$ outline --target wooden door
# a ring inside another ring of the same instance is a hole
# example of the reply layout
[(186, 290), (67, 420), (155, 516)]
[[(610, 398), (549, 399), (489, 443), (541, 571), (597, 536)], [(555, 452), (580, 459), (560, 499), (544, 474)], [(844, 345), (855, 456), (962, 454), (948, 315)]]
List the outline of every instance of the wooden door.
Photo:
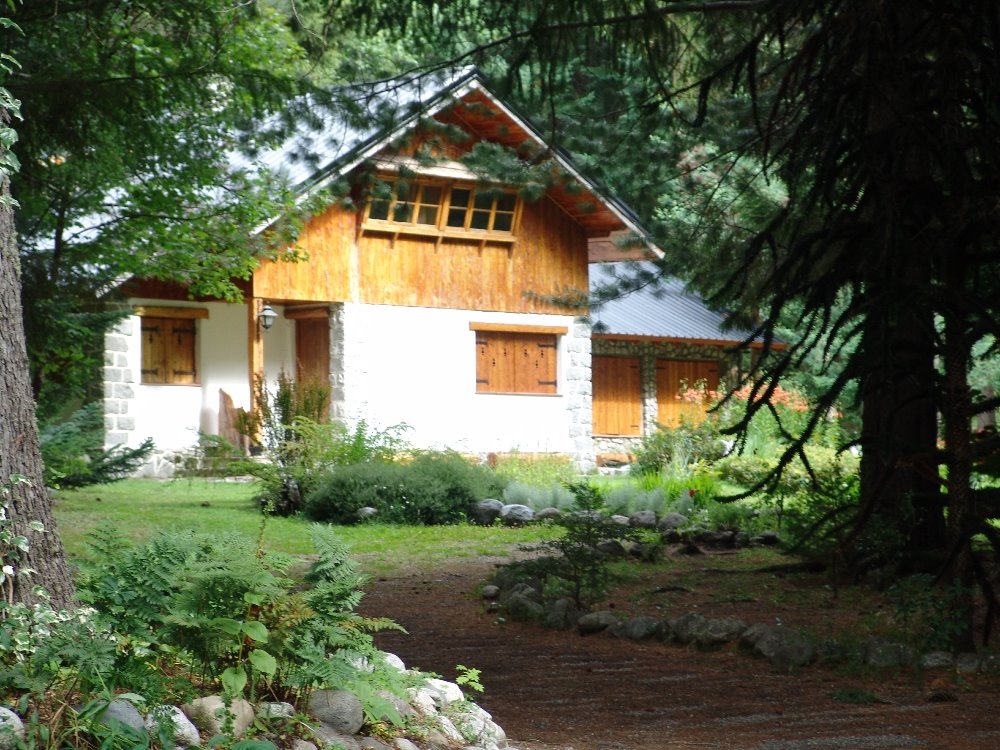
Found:
[(640, 361), (638, 357), (594, 356), (592, 362), (592, 373), (593, 433), (598, 435), (619, 436), (640, 436), (642, 431), (642, 394)]
[(314, 383), (326, 386), (330, 386), (330, 323), (327, 317), (321, 318), (295, 320), (296, 381), (300, 383)]
[(708, 404), (704, 402), (694, 402), (680, 398), (682, 389), (700, 388), (712, 392), (717, 391), (719, 382), (719, 364), (715, 361), (679, 360), (658, 359), (656, 365), (657, 421), (665, 426), (676, 426), (683, 417), (690, 421), (698, 422), (703, 420)]

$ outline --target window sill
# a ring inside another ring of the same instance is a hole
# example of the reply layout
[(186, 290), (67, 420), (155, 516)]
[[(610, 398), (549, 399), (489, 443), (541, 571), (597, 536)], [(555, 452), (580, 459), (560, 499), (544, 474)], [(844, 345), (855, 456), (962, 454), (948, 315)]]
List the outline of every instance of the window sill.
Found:
[(563, 396), (559, 393), (541, 393), (519, 392), (480, 391), (476, 391), (476, 396), (516, 396), (533, 397), (556, 398)]
[(510, 233), (485, 230), (464, 230), (407, 224), (396, 224), (379, 222), (368, 220), (362, 226), (362, 231), (366, 233), (377, 233), (398, 236), (414, 236), (431, 237), (438, 241), (446, 239), (481, 242), (492, 242), (510, 244), (516, 242), (517, 237)]

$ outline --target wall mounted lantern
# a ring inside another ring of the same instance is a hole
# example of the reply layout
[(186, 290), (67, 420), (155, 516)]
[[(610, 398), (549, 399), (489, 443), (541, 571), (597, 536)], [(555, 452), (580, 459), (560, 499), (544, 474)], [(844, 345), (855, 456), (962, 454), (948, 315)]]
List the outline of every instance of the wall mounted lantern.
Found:
[(263, 329), (266, 331), (271, 329), (275, 321), (278, 317), (278, 313), (276, 313), (269, 303), (265, 302), (258, 315), (258, 319)]

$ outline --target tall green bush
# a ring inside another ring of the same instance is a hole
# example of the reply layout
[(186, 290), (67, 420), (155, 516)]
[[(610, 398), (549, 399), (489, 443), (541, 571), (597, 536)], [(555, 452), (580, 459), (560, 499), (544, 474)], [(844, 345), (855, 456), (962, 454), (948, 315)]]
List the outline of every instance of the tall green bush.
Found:
[(337, 523), (352, 523), (357, 521), (359, 508), (372, 507), (378, 511), (377, 519), (387, 523), (434, 524), (455, 523), (466, 519), (473, 503), (487, 497), (497, 497), (502, 493), (504, 481), (487, 467), (475, 465), (454, 452), (428, 452), (416, 455), (409, 463), (379, 461), (336, 467), (320, 480), (305, 503), (305, 514), (313, 520)]

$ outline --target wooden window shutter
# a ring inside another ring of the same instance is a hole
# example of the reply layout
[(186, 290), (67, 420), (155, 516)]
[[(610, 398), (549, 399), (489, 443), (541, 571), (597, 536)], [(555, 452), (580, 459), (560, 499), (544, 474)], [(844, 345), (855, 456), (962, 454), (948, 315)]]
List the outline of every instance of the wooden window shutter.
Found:
[(638, 357), (594, 356), (592, 363), (592, 376), (593, 430), (596, 435), (637, 436), (642, 434), (642, 397), (641, 364)]
[(489, 393), (556, 394), (558, 389), (557, 372), (557, 339), (555, 334), (542, 334), (502, 331), (488, 331), (478, 330), (476, 334), (476, 391)]
[(142, 338), (141, 349), (141, 382), (151, 384), (194, 384), (198, 382), (197, 378), (195, 345), (196, 335), (196, 321), (191, 318), (177, 318), (143, 317), (141, 325)]

